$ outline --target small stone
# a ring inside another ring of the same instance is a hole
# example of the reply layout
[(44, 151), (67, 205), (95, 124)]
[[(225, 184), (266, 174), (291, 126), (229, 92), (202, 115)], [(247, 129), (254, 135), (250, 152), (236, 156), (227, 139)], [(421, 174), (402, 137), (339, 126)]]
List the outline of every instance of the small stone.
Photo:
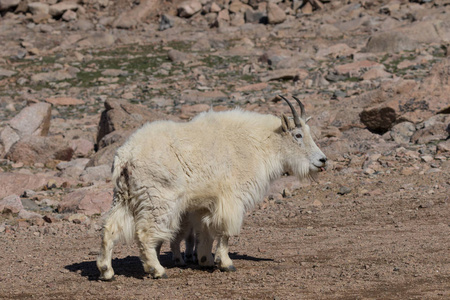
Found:
[(425, 203), (420, 204), (419, 207), (419, 208), (423, 209), (425, 208), (429, 208), (433, 206), (434, 204), (434, 202), (430, 200), (431, 201), (429, 201)]
[(376, 171), (371, 168), (366, 168), (364, 171), (365, 174), (370, 175), (371, 175), (375, 173), (375, 172)]
[(77, 13), (71, 10), (68, 10), (62, 15), (62, 19), (67, 22), (69, 22), (77, 19)]
[(24, 164), (23, 162), (19, 162), (11, 164), (11, 167), (14, 168), (21, 168), (25, 165)]
[(50, 189), (57, 188), (57, 184), (55, 180), (51, 179), (47, 182), (46, 187), (46, 189)]
[(345, 186), (341, 186), (338, 192), (339, 195), (343, 195), (348, 194), (353, 190), (350, 188)]
[(21, 196), (21, 197), (26, 198), (30, 198), (34, 196), (35, 194), (36, 196), (36, 192), (34, 190), (26, 189)]
[(421, 156), (421, 160), (424, 162), (430, 162), (434, 160), (434, 158), (432, 156), (428, 155), (423, 155), (425, 156)]
[(323, 206), (323, 204), (320, 200), (316, 199), (315, 199), (312, 204), (312, 206), (319, 208)]
[(44, 168), (45, 165), (44, 164), (40, 162), (37, 162), (33, 165), (34, 167), (39, 169), (40, 168)]
[(77, 213), (78, 214), (74, 214), (70, 216), (69, 215), (68, 221), (72, 222), (76, 224), (88, 224), (90, 221), (89, 217), (83, 214)]

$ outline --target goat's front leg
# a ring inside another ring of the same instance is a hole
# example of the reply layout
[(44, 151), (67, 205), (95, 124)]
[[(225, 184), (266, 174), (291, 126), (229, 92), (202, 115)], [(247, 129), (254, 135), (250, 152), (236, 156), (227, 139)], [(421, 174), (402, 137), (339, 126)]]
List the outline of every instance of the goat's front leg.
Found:
[(229, 250), (228, 242), (229, 240), (229, 236), (223, 235), (218, 238), (218, 241), (215, 256), (215, 262), (220, 270), (226, 272), (232, 272), (236, 271), (236, 269), (233, 264), (232, 260), (230, 259), (228, 254)]

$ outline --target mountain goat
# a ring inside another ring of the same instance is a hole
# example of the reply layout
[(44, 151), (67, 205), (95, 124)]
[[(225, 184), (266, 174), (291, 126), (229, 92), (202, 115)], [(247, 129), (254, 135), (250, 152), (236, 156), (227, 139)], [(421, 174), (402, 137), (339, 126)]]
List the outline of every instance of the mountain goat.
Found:
[(118, 149), (114, 159), (112, 179), (115, 185), (113, 203), (105, 221), (101, 250), (97, 263), (101, 280), (111, 280), (114, 275), (111, 263), (112, 250), (115, 242), (122, 236), (127, 242), (135, 238), (139, 247), (144, 270), (155, 278), (168, 277), (159, 261), (158, 254), (163, 241), (178, 239), (178, 247), (183, 235), (177, 236), (181, 221), (188, 213), (190, 222), (194, 228), (197, 240), (196, 247), (199, 264), (206, 267), (213, 266), (212, 245), (217, 240), (215, 259), (221, 271), (236, 271), (228, 254), (228, 237), (239, 234), (245, 213), (262, 200), (272, 181), (289, 170), (301, 179), (326, 167), (327, 158), (312, 140), (303, 104), (294, 96), (300, 107), (301, 116), (286, 98), (280, 96), (291, 108), (293, 120), (283, 114), (281, 118), (238, 110), (202, 113), (186, 124), (169, 121), (159, 121), (147, 124), (138, 130)]

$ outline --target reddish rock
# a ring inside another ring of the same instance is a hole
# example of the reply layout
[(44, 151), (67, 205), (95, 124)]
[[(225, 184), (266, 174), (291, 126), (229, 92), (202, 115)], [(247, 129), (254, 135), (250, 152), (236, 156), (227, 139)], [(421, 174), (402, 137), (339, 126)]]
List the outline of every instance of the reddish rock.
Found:
[(372, 103), (379, 103), (365, 108), (360, 114), (361, 122), (365, 124), (369, 130), (379, 133), (384, 133), (397, 123), (407, 121), (417, 124), (426, 120), (435, 114), (450, 111), (450, 60), (446, 59), (436, 64), (432, 69), (429, 76), (420, 84), (410, 84), (409, 80), (398, 83), (393, 82), (376, 91), (367, 93), (371, 96)]
[(385, 52), (394, 53), (403, 51), (408, 50), (413, 50), (417, 48), (419, 44), (415, 41), (406, 36), (402, 33), (398, 32), (392, 32), (384, 32), (373, 35), (368, 41), (366, 46), (364, 50), (367, 52)]
[(437, 151), (440, 152), (450, 152), (450, 139), (447, 139), (447, 140), (440, 142), (437, 146)]
[(13, 213), (19, 213), (19, 211), (23, 210), (23, 206), (19, 196), (15, 194), (4, 197), (1, 201), (0, 199), (0, 213), (8, 212)]
[(69, 22), (77, 19), (77, 15), (76, 12), (75, 12), (71, 10), (68, 10), (63, 14), (61, 19), (67, 22)]
[(446, 131), (445, 130), (445, 124), (441, 122), (438, 122), (434, 124), (425, 128), (419, 130), (412, 135), (411, 140), (414, 143), (421, 144), (425, 144), (446, 139), (448, 135)]
[(57, 169), (63, 171), (58, 175), (61, 177), (68, 177), (76, 179), (80, 178), (79, 177), (83, 172), (86, 166), (90, 160), (87, 158), (78, 158), (80, 159), (75, 159), (67, 162), (63, 162), (59, 163), (56, 167)]
[[(247, 9), (251, 9), (251, 6), (248, 5), (243, 3), (244, 1), (242, 2), (238, 0), (234, 0), (230, 3), (229, 8), (229, 10), (230, 12), (235, 14), (240, 13), (244, 13)], [(218, 5), (214, 3), (216, 6)], [(210, 7), (212, 8), (212, 6)], [(212, 9), (210, 10), (212, 11)]]
[(28, 3), (28, 8), (30, 12), (34, 15), (47, 14), (49, 13), (49, 5), (44, 3), (38, 2), (31, 2), (33, 3)]
[(67, 178), (52, 177), (41, 174), (30, 174), (8, 173), (0, 173), (0, 198), (2, 198), (12, 194), (16, 194), (21, 195), (26, 190), (39, 190), (46, 186), (49, 181), (54, 182), (56, 186), (61, 186), (63, 182), (67, 181)]
[(170, 119), (176, 119), (174, 118), (155, 111), (148, 111), (148, 108), (140, 105), (131, 104), (125, 101), (115, 100), (108, 99), (105, 103), (105, 110), (102, 112), (100, 120), (97, 138), (97, 143), (99, 143), (103, 137), (112, 132), (118, 130), (122, 130), (126, 131), (133, 130), (148, 122), (152, 122), (157, 120)]
[(209, 104), (213, 101), (223, 100), (227, 100), (228, 96), (224, 93), (221, 91), (207, 91), (203, 92), (195, 90), (186, 90), (182, 92), (182, 99), (189, 103), (205, 103)]
[(202, 9), (202, 5), (199, 1), (195, 0), (189, 0), (181, 3), (177, 8), (178, 16), (188, 18), (198, 12)]
[(70, 146), (74, 151), (74, 156), (77, 157), (88, 157), (94, 150), (94, 143), (88, 140), (84, 139), (75, 139), (71, 141), (70, 142)]
[(85, 182), (104, 181), (111, 180), (111, 165), (107, 164), (103, 164), (105, 165), (101, 165), (92, 167), (88, 167), (84, 170), (80, 176), (80, 180)]
[(72, 158), (74, 151), (68, 144), (66, 140), (56, 136), (49, 137), (27, 136), (14, 144), (6, 155), (7, 158), (15, 162), (21, 162), (28, 165), (32, 165), (35, 163), (43, 163), (45, 164), (53, 160), (59, 160), (68, 161)]
[(51, 113), (51, 105), (47, 103), (36, 103), (21, 110), (14, 118), (10, 120), (9, 124), (21, 137), (27, 135), (35, 135), (46, 136), (48, 133), (50, 125)]
[(313, 8), (312, 4), (308, 1), (307, 0), (303, 6), (302, 6), (301, 10), (303, 14), (307, 15), (312, 14), (313, 10)]
[(357, 50), (349, 47), (347, 44), (339, 43), (340, 44), (336, 44), (329, 47), (324, 47), (319, 49), (317, 53), (317, 56), (322, 57), (330, 56), (334, 58), (341, 57), (347, 57), (357, 52)]
[(339, 65), (335, 67), (335, 69), (338, 74), (347, 75), (352, 77), (356, 77), (360, 75), (362, 71), (374, 68), (379, 68), (383, 69), (384, 67), (383, 65), (376, 62), (367, 60), (362, 60), (364, 61), (358, 61), (342, 65)]
[(340, 29), (335, 26), (331, 24), (324, 24), (320, 25), (318, 32), (321, 37), (328, 38), (335, 38), (340, 37), (344, 34), (343, 33)]
[(51, 5), (49, 8), (49, 14), (53, 17), (59, 17), (63, 15), (63, 13), (69, 10), (77, 10), (78, 8), (78, 4), (75, 2), (68, 1), (64, 1)]
[[(106, 32), (95, 32), (83, 38), (76, 41), (76, 45), (83, 47), (97, 47), (99, 48), (104, 47), (108, 47), (114, 44), (116, 40), (115, 36)], [(66, 48), (70, 48), (70, 45), (69, 47)]]
[(11, 9), (18, 6), (21, 1), (22, 0), (3, 0), (1, 1), (0, 2), (0, 11), (5, 11), (9, 9)]
[(206, 104), (197, 104), (193, 105), (183, 105), (181, 108), (181, 118), (185, 119), (190, 118), (191, 118), (202, 112), (209, 111), (211, 108), (211, 106)]
[(68, 71), (62, 70), (60, 71), (46, 72), (34, 74), (31, 76), (31, 80), (33, 83), (50, 82), (60, 81), (74, 78), (76, 76), (72, 74), (71, 75)]
[(254, 91), (258, 91), (263, 90), (269, 87), (269, 84), (265, 82), (261, 82), (263, 83), (257, 83), (249, 85), (243, 86), (236, 88), (236, 91), (243, 92)]
[(114, 20), (113, 25), (114, 27), (127, 29), (136, 27), (138, 23), (142, 21), (147, 17), (157, 10), (159, 3), (157, 0), (141, 0), (137, 6), (132, 9), (128, 11), (123, 12)]
[(43, 221), (42, 219), (42, 215), (39, 214), (35, 212), (28, 211), (24, 209), (21, 209), (18, 214), (18, 217), (22, 219), (28, 219), (26, 220), (35, 219), (42, 220), (42, 222), (43, 223), (44, 223), (44, 219)]
[(382, 78), (389, 78), (393, 76), (391, 73), (387, 72), (381, 68), (373, 68), (369, 70), (362, 75), (362, 79), (367, 80), (372, 80)]
[(3, 147), (3, 149), (0, 153), (0, 157), (1, 157), (8, 152), (13, 144), (20, 140), (20, 138), (18, 134), (9, 126), (5, 126), (4, 128), (0, 130), (0, 143)]
[(45, 99), (45, 101), (52, 104), (56, 106), (62, 106), (79, 105), (84, 104), (84, 101), (79, 99), (68, 97), (59, 97), (55, 98), (49, 98)]
[[(424, 43), (437, 43), (441, 42), (441, 38), (436, 30), (435, 26), (434, 21), (424, 21), (420, 22), (414, 22), (402, 28), (398, 29), (398, 32), (403, 35), (403, 38), (408, 38), (415, 42)], [(409, 50), (408, 48), (404, 50)]]
[(267, 9), (268, 23), (271, 24), (278, 24), (284, 22), (286, 19), (286, 14), (276, 3), (270, 2), (267, 5)]
[(186, 53), (176, 50), (173, 49), (168, 52), (168, 58), (173, 62), (182, 62), (192, 60), (194, 59), (194, 56), (190, 54)]
[(88, 216), (95, 214), (100, 214), (104, 212), (108, 211), (111, 206), (113, 195), (113, 189), (111, 185), (107, 185), (100, 187), (96, 186), (85, 188), (79, 189), (71, 193), (65, 195), (62, 200), (58, 206), (58, 212), (67, 212), (82, 213)]
[(92, 155), (88, 164), (86, 165), (89, 167), (103, 165), (108, 164), (106, 165), (112, 166), (113, 161), (117, 148), (121, 146), (126, 139), (124, 139), (120, 142), (119, 142), (112, 144), (100, 149), (100, 150), (93, 155)]

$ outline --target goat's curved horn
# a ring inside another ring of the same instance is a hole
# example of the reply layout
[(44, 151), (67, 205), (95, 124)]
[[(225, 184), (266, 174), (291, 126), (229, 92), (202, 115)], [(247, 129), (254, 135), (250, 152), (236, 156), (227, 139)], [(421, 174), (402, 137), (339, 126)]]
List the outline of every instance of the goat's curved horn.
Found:
[(297, 112), (293, 106), (289, 101), (288, 99), (281, 95), (277, 95), (281, 98), (286, 101), (289, 106), (290, 107), (294, 118), (294, 122), (296, 127), (301, 127), (301, 125), (298, 113)]
[(300, 115), (303, 120), (306, 120), (307, 116), (306, 118), (305, 108), (301, 101), (296, 97), (294, 95), (293, 97), (297, 102), (299, 104), (300, 108), (301, 115)]

